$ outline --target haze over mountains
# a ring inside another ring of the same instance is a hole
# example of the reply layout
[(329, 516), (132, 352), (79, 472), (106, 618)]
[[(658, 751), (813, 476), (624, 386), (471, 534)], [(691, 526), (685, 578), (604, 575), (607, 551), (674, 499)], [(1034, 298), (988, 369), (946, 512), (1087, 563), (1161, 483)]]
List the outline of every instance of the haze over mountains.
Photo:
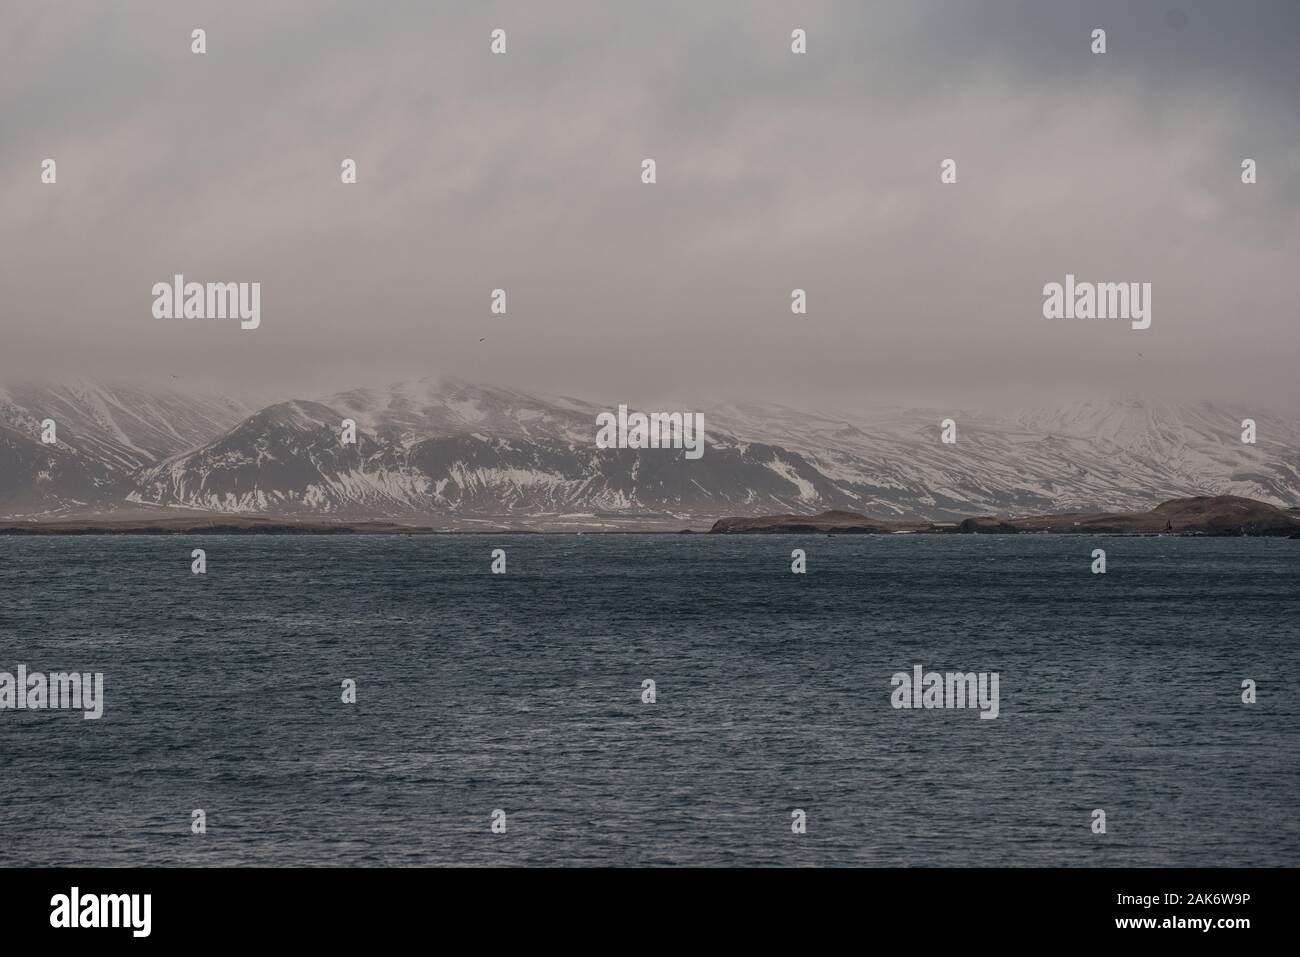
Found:
[[(707, 448), (701, 460), (687, 461), (680, 450), (597, 449), (595, 417), (610, 406), (435, 377), (265, 405), (230, 398), (82, 381), (54, 386), (0, 386), (0, 517), (45, 517), (185, 509), (221, 514), (418, 520), (448, 527), (599, 527), (708, 525), (721, 515), (813, 514), (834, 508), (887, 518), (944, 521), (975, 515), (1148, 509), (1172, 497), (1232, 494), (1291, 508), (1300, 504), (1300, 428), (1262, 410), (1124, 399), (1000, 414), (946, 410), (886, 409), (865, 413), (808, 412), (762, 403), (688, 407), (704, 413)], [(949, 416), (957, 421), (957, 444), (941, 444), (939, 422)], [(340, 424), (349, 417), (357, 423), (357, 445), (340, 444)], [(1241, 443), (1241, 420), (1257, 420), (1258, 444)], [(41, 444), (41, 421), (57, 422), (58, 444)]]

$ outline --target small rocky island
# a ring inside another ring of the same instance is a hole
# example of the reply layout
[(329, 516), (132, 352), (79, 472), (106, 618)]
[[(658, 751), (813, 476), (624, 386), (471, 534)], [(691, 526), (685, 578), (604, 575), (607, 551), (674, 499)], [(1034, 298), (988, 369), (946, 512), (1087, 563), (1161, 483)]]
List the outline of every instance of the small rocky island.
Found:
[(897, 533), (953, 534), (1074, 533), (1095, 534), (1165, 534), (1215, 536), (1263, 536), (1300, 537), (1300, 510), (1287, 510), (1256, 500), (1233, 496), (1202, 496), (1169, 500), (1144, 513), (1070, 513), (1015, 517), (970, 517), (958, 522), (944, 523), (881, 519), (844, 511), (829, 511), (814, 515), (787, 515), (721, 518), (709, 531), (722, 534), (758, 533), (892, 534)]

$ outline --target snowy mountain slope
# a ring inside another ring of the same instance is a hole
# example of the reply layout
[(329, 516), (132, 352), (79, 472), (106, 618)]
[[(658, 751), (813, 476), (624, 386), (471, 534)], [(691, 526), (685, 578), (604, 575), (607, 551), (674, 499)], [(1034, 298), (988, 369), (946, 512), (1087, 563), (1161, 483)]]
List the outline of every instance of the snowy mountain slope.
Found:
[(0, 389), (0, 425), (39, 441), (41, 421), (52, 418), (57, 424), (58, 436), (72, 451), (115, 472), (129, 472), (205, 443), (253, 411), (236, 400), (221, 396), (190, 395), (173, 391), (153, 390), (75, 380), (55, 385), (12, 385)]
[[(609, 409), (581, 401), (478, 385), (450, 377), (431, 377), (381, 388), (360, 388), (310, 401), (284, 401), (252, 413), (233, 402), (84, 386), (34, 395), (10, 389), (0, 392), (0, 487), (0, 513), (78, 505), (186, 507), (218, 512), (361, 517), (433, 516), (498, 518), (564, 514), (708, 518), (845, 509), (885, 517), (942, 520), (979, 514), (1144, 509), (1176, 496), (1229, 494), (1300, 507), (1300, 430), (1284, 419), (1237, 409), (1120, 399), (1002, 414), (945, 410), (881, 409), (865, 413), (807, 412), (762, 402), (704, 408), (707, 448), (702, 458), (687, 461), (680, 450), (601, 450), (594, 443), (596, 415)], [(58, 448), (32, 443), (47, 408), (60, 423)], [(1258, 444), (1240, 442), (1241, 420), (1249, 416), (1258, 422)], [(940, 421), (950, 416), (957, 421), (957, 444), (940, 443)], [(357, 445), (342, 446), (338, 433), (345, 418), (357, 422)]]
[[(251, 411), (238, 401), (220, 396), (201, 396), (76, 380), (52, 385), (15, 384), (0, 388), (0, 512), (11, 514), (65, 510), (120, 501), (131, 492), (137, 470), (211, 440)], [(42, 424), (47, 419), (55, 422), (57, 444), (41, 444)]]
[[(805, 501), (847, 501), (836, 488), (798, 455), (759, 443), (739, 447), (725, 435), (714, 433), (703, 459), (688, 462), (681, 451), (600, 449), (594, 445), (596, 405), (474, 386), (459, 380), (443, 378), (342, 393), (317, 402), (288, 402), (267, 408), (213, 442), (143, 472), (129, 500), (135, 503), (232, 511), (366, 515), (432, 514), (493, 516), (566, 512), (659, 512), (711, 514), (728, 508), (789, 509)], [(357, 422), (357, 445), (343, 447), (338, 438), (345, 418)]]
[[(1290, 507), (1300, 504), (1300, 430), (1290, 421), (1260, 413), (1205, 405), (1177, 405), (1128, 399), (999, 415), (978, 412), (889, 410), (867, 415), (810, 415), (770, 406), (730, 406), (713, 415), (713, 420), (740, 437), (755, 434), (805, 455), (816, 468), (847, 492), (861, 496), (861, 512), (938, 518), (984, 511), (1015, 512), (1148, 508), (1171, 496), (1228, 493)], [(939, 442), (940, 421), (951, 416), (957, 423), (957, 444)], [(1257, 444), (1241, 443), (1241, 421), (1249, 416), (1258, 422)]]
[(53, 515), (115, 499), (129, 493), (130, 485), (97, 463), (81, 458), (65, 445), (45, 445), (7, 427), (0, 426), (0, 514)]

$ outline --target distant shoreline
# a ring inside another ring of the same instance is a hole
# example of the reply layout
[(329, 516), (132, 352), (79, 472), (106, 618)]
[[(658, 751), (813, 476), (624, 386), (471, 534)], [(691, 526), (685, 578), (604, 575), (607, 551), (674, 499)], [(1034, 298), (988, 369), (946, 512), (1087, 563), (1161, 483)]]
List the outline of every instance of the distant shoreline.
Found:
[(1014, 517), (974, 517), (951, 523), (898, 521), (875, 519), (849, 512), (825, 512), (815, 516), (786, 515), (754, 518), (721, 518), (710, 531), (716, 534), (769, 534), (776, 533), (833, 534), (1075, 534), (1146, 536), (1168, 535), (1194, 537), (1300, 537), (1300, 511), (1280, 509), (1268, 503), (1235, 496), (1200, 496), (1170, 500), (1146, 512), (1070, 513)]
[[(19, 536), (74, 535), (286, 535), (428, 534), (461, 533), (457, 530), (437, 529), (430, 526), (408, 526), (386, 521), (342, 522), (298, 521), (287, 519), (259, 519), (232, 517), (212, 520), (188, 520), (171, 518), (144, 520), (82, 519), (0, 523), (0, 535)], [(494, 534), (528, 533), (529, 530), (503, 530), (493, 530)]]
[(383, 520), (339, 521), (253, 516), (173, 516), (124, 518), (98, 517), (0, 521), (0, 535), (17, 536), (69, 535), (486, 535), (730, 534), (851, 535), (1080, 534), (1147, 537), (1165, 535), (1192, 537), (1300, 537), (1300, 510), (1284, 510), (1256, 500), (1230, 496), (1172, 499), (1149, 511), (1133, 513), (1069, 513), (1014, 517), (973, 517), (953, 522), (938, 522), (879, 519), (851, 512), (835, 511), (811, 515), (784, 515), (720, 518), (709, 528), (683, 528), (662, 519), (649, 522), (628, 516), (619, 527), (610, 527), (611, 522), (543, 524), (539, 527), (438, 527)]

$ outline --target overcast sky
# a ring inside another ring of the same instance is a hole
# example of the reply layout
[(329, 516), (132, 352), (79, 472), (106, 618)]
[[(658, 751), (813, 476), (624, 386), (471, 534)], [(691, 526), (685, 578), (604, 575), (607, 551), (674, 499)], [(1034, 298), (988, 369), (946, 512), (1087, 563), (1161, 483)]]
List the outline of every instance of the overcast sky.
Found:
[[(1300, 264), (1300, 2), (787, 2), (554, 2), (51, 2), (0, 0), (0, 376), (94, 374), (276, 395), (313, 395), (437, 372), (602, 401), (644, 403), (674, 395), (756, 397), (807, 405), (894, 403), (967, 406), (1001, 396), (1037, 405), (1082, 392), (1168, 393), (1300, 407), (1296, 285)], [(262, 327), (153, 319), (151, 287), (178, 272), (195, 281), (261, 281)], [(1152, 282), (1152, 328), (1136, 332), (1122, 322), (1044, 320), (1042, 286), (1070, 272), (1083, 280)], [(489, 314), (492, 288), (508, 290), (508, 316)], [(809, 314), (790, 314), (792, 288), (808, 290)], [(489, 31), (507, 30), (508, 53), (490, 54)], [(807, 30), (808, 54), (791, 54), (790, 31)], [(940, 185), (940, 162), (957, 160), (957, 184)], [(358, 184), (339, 182), (344, 157), (357, 160)], [(657, 160), (658, 184), (641, 184), (641, 160)], [(1240, 162), (1258, 161), (1258, 184), (1241, 184)], [(57, 185), (39, 182), (44, 158), (57, 160)], [(1089, 52), (1095, 27), (1107, 29), (1107, 54)], [(207, 30), (207, 54), (189, 52), (195, 27)]]

